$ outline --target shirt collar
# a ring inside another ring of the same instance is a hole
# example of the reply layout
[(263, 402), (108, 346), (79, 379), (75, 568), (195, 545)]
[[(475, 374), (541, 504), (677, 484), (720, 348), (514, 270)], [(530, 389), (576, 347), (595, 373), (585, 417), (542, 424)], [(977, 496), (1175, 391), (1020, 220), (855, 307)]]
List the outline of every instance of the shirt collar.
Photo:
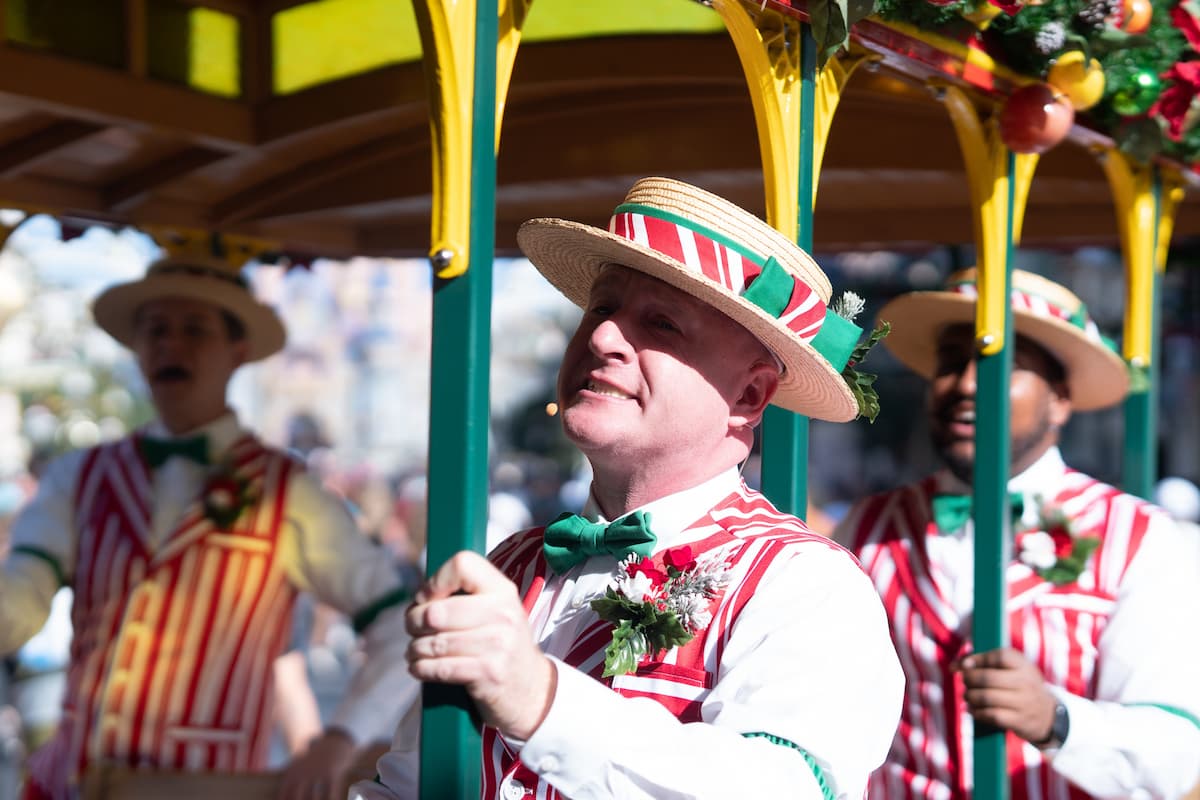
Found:
[[(704, 514), (739, 488), (741, 483), (740, 470), (735, 466), (696, 486), (655, 500), (629, 512), (642, 511), (649, 515), (651, 529), (657, 538), (655, 552), (683, 543), (690, 539), (683, 533)], [(581, 514), (591, 522), (610, 522), (603, 515), (593, 494), (589, 492), (589, 497)]]
[[(1025, 500), (1022, 520), (1027, 523), (1036, 520), (1039, 509), (1038, 500), (1044, 500), (1055, 494), (1067, 467), (1057, 446), (1051, 446), (1037, 460), (1023, 471), (1009, 480), (1007, 486), (1007, 491), (1021, 494)], [(963, 482), (944, 468), (935, 475), (935, 493), (943, 494), (972, 495), (973, 487)]]
[(246, 433), (239, 424), (236, 415), (231, 409), (210, 422), (178, 435), (168, 432), (161, 420), (156, 419), (146, 427), (145, 432), (151, 436), (168, 439), (184, 438), (200, 435), (207, 436), (210, 461), (215, 461)]

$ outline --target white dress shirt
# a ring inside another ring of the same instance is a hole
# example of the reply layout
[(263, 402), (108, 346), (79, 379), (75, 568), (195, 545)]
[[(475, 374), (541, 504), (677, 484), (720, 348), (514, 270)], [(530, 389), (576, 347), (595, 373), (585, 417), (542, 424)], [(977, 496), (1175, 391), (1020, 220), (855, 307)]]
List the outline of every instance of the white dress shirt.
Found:
[[(526, 742), (513, 741), (524, 764), (569, 798), (706, 798), (767, 797), (822, 798), (814, 772), (794, 749), (741, 734), (762, 731), (794, 742), (815, 758), (839, 797), (862, 798), (869, 773), (884, 759), (898, 720), (903, 678), (875, 589), (853, 558), (823, 542), (801, 545), (797, 556), (776, 560), (736, 622), (720, 663), (715, 685), (702, 704), (702, 722), (683, 723), (653, 699), (624, 697), (559, 660), (595, 615), (588, 605), (610, 585), (617, 563), (611, 555), (594, 556), (561, 575), (549, 575), (530, 623), (536, 642), (553, 659), (558, 675), (557, 691), (545, 720)], [(707, 536), (711, 531), (685, 529), (741, 485), (735, 468), (703, 484), (646, 505), (657, 540), (655, 553)], [(386, 800), (417, 797), (418, 717), (415, 711), (402, 723), (391, 752), (379, 761), (380, 783), (357, 783), (350, 795), (356, 800)], [(604, 522), (594, 502), (589, 502), (583, 516)]]
[[(300, 591), (307, 591), (346, 614), (355, 614), (399, 587), (401, 581), (392, 560), (359, 531), (342, 501), (324, 490), (313, 476), (299, 469), (289, 477), (285, 518), (280, 535), (278, 557), (290, 582)], [(330, 723), (351, 733), (360, 743), (390, 738), (400, 717), (418, 695), (419, 684), (408, 674), (404, 657), (409, 638), (404, 628), (403, 607), (397, 606), (381, 613), (364, 634), (364, 660)], [(74, 574), (76, 526), (73, 517), (76, 482), (87, 451), (74, 451), (52, 462), (46, 469), (34, 498), (13, 522), (12, 546), (31, 548), (54, 559), (65, 577)], [(0, 568), (0, 653), (13, 652), (42, 628), (60, 579), (47, 560), (19, 551), (12, 554)], [(208, 474), (208, 468), (182, 457), (172, 457), (152, 473), (153, 501), (148, 547), (155, 550), (172, 531), (189, 504), (197, 497)], [(231, 412), (187, 435), (207, 435), (210, 458), (214, 461), (246, 433)], [(147, 435), (169, 437), (160, 422), (147, 427)]]
[[(1123, 581), (1116, 608), (1099, 640), (1097, 701), (1073, 695), (1058, 686), (1049, 687), (1067, 708), (1070, 724), (1066, 743), (1051, 755), (1054, 769), (1087, 792), (1098, 797), (1175, 797), (1193, 787), (1200, 778), (1200, 640), (1195, 624), (1200, 617), (1200, 540), (1163, 515), (1154, 517)], [(973, 605), (974, 565), (973, 525), (969, 522), (957, 532), (925, 539), (935, 578), (961, 618), (969, 620)], [(1008, 481), (1008, 491), (1021, 493), (1025, 499), (1022, 522), (1031, 526), (1038, 521), (1039, 499), (1056, 495), (1067, 469), (1058, 448), (1051, 448), (1026, 470)], [(1178, 698), (1174, 706), (1193, 719), (1136, 703), (1146, 696)], [(939, 492), (970, 494), (971, 489), (945, 471), (937, 475)], [(1145, 786), (1157, 788), (1147, 795)]]

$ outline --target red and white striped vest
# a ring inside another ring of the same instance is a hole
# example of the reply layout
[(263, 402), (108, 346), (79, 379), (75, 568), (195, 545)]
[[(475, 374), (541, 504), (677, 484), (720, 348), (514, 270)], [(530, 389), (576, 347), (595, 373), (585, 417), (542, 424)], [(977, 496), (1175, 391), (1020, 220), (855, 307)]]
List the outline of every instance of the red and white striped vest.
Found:
[[(881, 594), (907, 681), (900, 725), (885, 764), (871, 778), (870, 793), (873, 798), (917, 798), (937, 800), (969, 797), (971, 744), (961, 678), (950, 673), (949, 665), (970, 650), (969, 634), (949, 600), (940, 592), (926, 545), (927, 538), (939, 535), (929, 510), (936, 480), (931, 477), (917, 484), (867, 499), (849, 542)], [(1047, 681), (1082, 697), (1095, 699), (1100, 638), (1114, 609), (1122, 579), (1141, 543), (1152, 515), (1160, 512), (1148, 504), (1076, 471), (1068, 470), (1050, 503), (1060, 506), (1071, 520), (1075, 536), (1098, 536), (1102, 541), (1076, 582), (1055, 587), (1015, 558), (1007, 568), (1011, 644), (1040, 667)], [(1038, 749), (1009, 733), (1007, 747), (1012, 800), (1089, 797), (1052, 770)]]
[(133, 436), (89, 452), (81, 468), (75, 495), (76, 567), (72, 578), (74, 635), (61, 723), (52, 740), (30, 758), (31, 779), (41, 793), (56, 800), (67, 800), (78, 794), (78, 782), (89, 763), (112, 762), (136, 767), (192, 770), (247, 771), (264, 769), (271, 732), (272, 665), (290, 636), (290, 618), (296, 592), (287, 581), (276, 556), (289, 476), (295, 462), (245, 435), (227, 453), (233, 473), (257, 498), (228, 529), (219, 530), (205, 515), (198, 497), (155, 553), (145, 546), (152, 516), (151, 477)]
[[(800, 546), (817, 545), (838, 548), (833, 542), (808, 530), (801, 520), (778, 511), (766, 498), (743, 485), (688, 528), (700, 538), (689, 543), (698, 560), (718, 554), (728, 565), (731, 580), (712, 602), (713, 619), (708, 629), (697, 633), (690, 642), (651, 659), (644, 660), (634, 674), (601, 679), (605, 649), (611, 640), (613, 625), (597, 618), (563, 653), (551, 653), (625, 696), (652, 698), (685, 722), (700, 721), (702, 703), (713, 688), (723, 653), (739, 615), (775, 559), (792, 557)], [(503, 788), (515, 781), (532, 797), (560, 800), (563, 796), (520, 763), (519, 753), (509, 746), (494, 728), (483, 729), (482, 798), (505, 798)], [(542, 553), (543, 527), (509, 538), (489, 558), (515, 582), (533, 617), (538, 611), (535, 599), (550, 573)], [(660, 569), (664, 568), (661, 551), (653, 557)]]

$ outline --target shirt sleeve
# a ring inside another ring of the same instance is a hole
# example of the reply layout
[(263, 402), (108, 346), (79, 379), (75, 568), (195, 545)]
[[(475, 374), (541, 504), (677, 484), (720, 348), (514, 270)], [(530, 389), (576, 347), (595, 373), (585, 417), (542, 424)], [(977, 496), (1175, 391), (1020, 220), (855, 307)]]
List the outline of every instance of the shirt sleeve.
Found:
[(1196, 665), (1200, 663), (1200, 638), (1194, 625), (1200, 614), (1200, 538), (1195, 531), (1174, 524), (1166, 517), (1155, 517), (1122, 582), (1116, 608), (1099, 640), (1099, 679), (1094, 702), (1052, 687), (1069, 712), (1069, 733), (1062, 747), (1050, 754), (1056, 771), (1095, 797), (1179, 797), (1194, 787), (1200, 775), (1200, 681), (1196, 681)]
[(575, 798), (724, 798), (735, 797), (862, 798), (870, 772), (885, 759), (898, 719), (904, 679), (888, 632), (881, 602), (868, 578), (845, 552), (823, 544), (809, 546), (768, 575), (741, 613), (723, 653), (716, 685), (702, 704), (702, 723), (682, 723), (654, 700), (623, 697), (576, 670), (557, 662), (559, 686), (546, 719), (521, 749), (521, 761), (566, 795)]
[(47, 619), (55, 593), (74, 570), (74, 526), (72, 517), (75, 487), (85, 451), (76, 451), (52, 461), (42, 475), (36, 495), (14, 520), (11, 532), (11, 551), (0, 569), (0, 653), (13, 653), (39, 631)]
[(308, 473), (298, 472), (290, 478), (284, 537), (281, 544), (284, 567), (294, 585), (350, 616), (362, 637), (364, 657), (330, 723), (344, 730), (360, 743), (390, 739), (401, 717), (419, 694), (419, 683), (408, 673), (405, 655), (409, 640), (404, 624), (404, 609), (414, 587), (405, 586), (392, 554), (369, 540), (358, 528), (343, 502), (323, 489)]

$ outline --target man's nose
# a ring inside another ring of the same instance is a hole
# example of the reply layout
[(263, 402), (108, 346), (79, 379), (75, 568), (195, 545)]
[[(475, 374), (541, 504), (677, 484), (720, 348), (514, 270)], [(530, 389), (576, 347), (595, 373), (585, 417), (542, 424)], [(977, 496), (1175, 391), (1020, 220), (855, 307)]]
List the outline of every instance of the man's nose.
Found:
[(633, 350), (632, 346), (618, 317), (610, 316), (599, 323), (593, 330), (589, 340), (589, 347), (595, 355), (606, 359), (613, 358), (624, 361), (628, 359)]
[(965, 364), (959, 371), (955, 382), (958, 389), (962, 394), (972, 396), (976, 393), (977, 383), (977, 361), (973, 358), (968, 360)]

